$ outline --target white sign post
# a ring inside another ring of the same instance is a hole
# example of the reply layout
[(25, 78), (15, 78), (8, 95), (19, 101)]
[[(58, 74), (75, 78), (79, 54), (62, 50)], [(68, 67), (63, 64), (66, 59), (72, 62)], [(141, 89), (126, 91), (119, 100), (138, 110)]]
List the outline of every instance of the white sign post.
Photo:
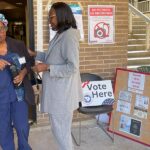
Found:
[(43, 51), (43, 11), (42, 7), (43, 5), (42, 0), (37, 0), (37, 51)]
[(115, 11), (115, 6), (109, 5), (89, 5), (88, 8), (88, 43), (91, 44), (110, 44), (114, 43), (114, 37), (115, 37), (114, 33), (115, 29), (114, 25)]

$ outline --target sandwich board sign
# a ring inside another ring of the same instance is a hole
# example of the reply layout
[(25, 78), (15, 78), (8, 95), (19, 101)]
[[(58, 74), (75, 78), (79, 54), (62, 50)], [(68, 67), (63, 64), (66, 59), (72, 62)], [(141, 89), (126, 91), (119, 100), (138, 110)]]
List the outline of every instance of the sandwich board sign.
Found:
[(89, 106), (106, 105), (112, 105), (114, 101), (114, 97), (112, 87), (111, 80), (104, 80), (100, 81), (89, 81), (82, 83), (82, 87), (83, 91), (84, 99), (82, 102), (82, 106), (84, 107)]

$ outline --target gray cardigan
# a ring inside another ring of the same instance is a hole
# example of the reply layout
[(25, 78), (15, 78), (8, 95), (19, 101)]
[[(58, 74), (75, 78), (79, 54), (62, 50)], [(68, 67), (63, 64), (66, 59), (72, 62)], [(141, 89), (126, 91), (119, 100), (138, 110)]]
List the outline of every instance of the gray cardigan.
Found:
[(41, 102), (41, 111), (43, 112), (47, 112), (51, 114), (62, 114), (70, 112), (78, 108), (78, 104), (83, 98), (81, 85), (81, 81), (79, 69), (79, 40), (80, 38), (78, 30), (71, 28), (58, 35), (56, 35), (53, 40), (49, 43), (49, 48), (47, 52), (41, 52), (37, 53), (36, 61), (37, 60), (39, 60), (45, 63), (50, 65), (50, 72), (48, 71), (43, 72), (43, 75), (42, 80), (43, 84)]

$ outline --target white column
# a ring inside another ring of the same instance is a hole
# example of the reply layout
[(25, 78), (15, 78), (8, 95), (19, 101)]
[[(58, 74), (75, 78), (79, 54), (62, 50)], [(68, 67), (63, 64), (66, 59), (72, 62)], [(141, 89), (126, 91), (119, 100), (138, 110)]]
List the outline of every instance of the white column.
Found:
[(42, 0), (37, 0), (37, 51), (43, 51), (43, 11), (42, 7), (43, 3), (42, 5)]
[(132, 33), (132, 13), (133, 12), (129, 11), (129, 33)]
[(138, 9), (138, 0), (134, 0), (134, 7)]
[(146, 36), (146, 49), (149, 50), (150, 50), (150, 22), (148, 25), (147, 23)]

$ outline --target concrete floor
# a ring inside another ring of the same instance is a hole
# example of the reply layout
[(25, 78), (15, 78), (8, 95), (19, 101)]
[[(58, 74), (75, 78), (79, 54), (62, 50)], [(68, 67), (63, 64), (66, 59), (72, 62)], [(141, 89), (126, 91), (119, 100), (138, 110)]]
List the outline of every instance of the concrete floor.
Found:
[[(92, 128), (88, 129), (84, 127), (85, 125), (83, 125), (82, 132), (82, 142), (80, 146), (76, 146), (74, 143), (75, 150), (150, 150), (150, 147), (145, 146), (141, 144), (135, 142), (119, 136), (115, 135), (115, 141), (113, 144), (112, 142), (104, 132), (99, 128)], [(32, 127), (30, 131), (29, 142), (33, 150), (57, 150), (57, 146), (53, 138), (53, 136), (51, 132), (50, 126), (45, 126), (43, 127)], [(73, 125), (73, 131), (76, 135), (78, 130), (77, 131), (76, 125)], [(86, 125), (88, 125), (89, 122), (86, 122)], [(90, 125), (91, 127), (91, 122)]]

